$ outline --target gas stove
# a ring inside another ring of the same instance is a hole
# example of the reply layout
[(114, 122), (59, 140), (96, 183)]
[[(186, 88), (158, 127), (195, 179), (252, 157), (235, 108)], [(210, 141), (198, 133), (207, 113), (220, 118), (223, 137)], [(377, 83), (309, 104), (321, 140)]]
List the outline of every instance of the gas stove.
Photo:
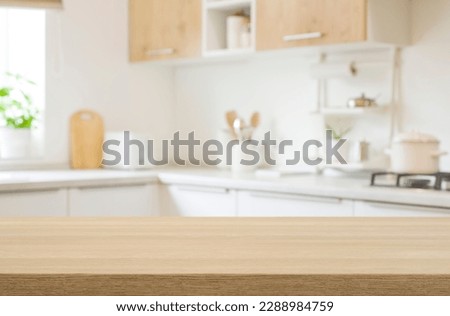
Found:
[(442, 190), (450, 191), (450, 173), (445, 173), (441, 172), (433, 174), (419, 174), (403, 173), (403, 174), (388, 172), (381, 172), (372, 174), (371, 181), (371, 186), (392, 187), (414, 189)]

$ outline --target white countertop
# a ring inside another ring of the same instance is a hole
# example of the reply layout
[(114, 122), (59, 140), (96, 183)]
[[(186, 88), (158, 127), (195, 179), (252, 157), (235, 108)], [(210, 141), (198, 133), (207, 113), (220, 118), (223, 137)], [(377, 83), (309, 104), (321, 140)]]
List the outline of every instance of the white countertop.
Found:
[(223, 171), (216, 169), (181, 168), (134, 171), (117, 170), (52, 170), (30, 171), (16, 171), (0, 172), (0, 192), (13, 192), (23, 190), (30, 190), (98, 186), (112, 186), (128, 184), (159, 183), (165, 184), (192, 185), (229, 188), (230, 189), (247, 190), (306, 195), (368, 201), (407, 204), (450, 208), (450, 192), (415, 189), (409, 189), (378, 187), (369, 187), (369, 177), (343, 176), (322, 176), (311, 174), (288, 176), (273, 178), (260, 177), (254, 174), (242, 174), (237, 176), (228, 171)]
[(292, 176), (285, 176), (277, 178), (267, 178), (259, 177), (254, 174), (244, 174), (237, 176), (227, 171), (209, 170), (182, 170), (163, 172), (159, 174), (160, 183), (169, 184), (202, 185), (234, 189), (296, 194), (326, 197), (333, 197), (345, 199), (367, 201), (429, 206), (437, 207), (450, 208), (450, 192), (416, 189), (409, 189), (382, 187), (371, 187), (369, 176), (323, 176), (312, 174), (308, 174)]
[(154, 171), (122, 171), (97, 169), (99, 170), (51, 170), (29, 171), (4, 171), (0, 172), (0, 192), (11, 191), (62, 188), (78, 187), (99, 186), (111, 186), (123, 184), (158, 183), (158, 173)]

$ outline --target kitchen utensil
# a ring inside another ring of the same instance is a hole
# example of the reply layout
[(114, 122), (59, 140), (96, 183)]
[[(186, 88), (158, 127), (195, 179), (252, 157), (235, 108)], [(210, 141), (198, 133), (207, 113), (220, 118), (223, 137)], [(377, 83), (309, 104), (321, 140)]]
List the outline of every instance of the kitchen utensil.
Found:
[(254, 112), (256, 113), (253, 113), (250, 119), (250, 126), (246, 132), (246, 139), (252, 139), (253, 137), (254, 131), (259, 127), (260, 123), (260, 116), (259, 112)]
[(238, 140), (241, 141), (244, 139), (243, 131), (245, 128), (245, 122), (240, 118), (236, 118), (234, 121), (233, 125), (234, 131), (236, 135)]
[(366, 94), (362, 94), (360, 97), (354, 98), (348, 100), (347, 105), (350, 108), (358, 108), (373, 107), (377, 106), (377, 104), (376, 99), (368, 98), (364, 95)]
[(260, 123), (260, 116), (259, 112), (254, 112), (252, 116), (250, 121), (251, 127), (253, 127), (255, 129), (259, 127)]
[(242, 136), (242, 140), (251, 140), (253, 136), (254, 128), (250, 126), (245, 126), (241, 131)]
[(89, 110), (82, 110), (72, 115), (70, 122), (71, 157), (71, 167), (74, 169), (95, 169), (101, 166), (103, 152), (102, 148), (104, 136), (104, 125), (101, 116), (96, 112)]
[[(260, 124), (260, 114), (256, 111), (251, 117), (250, 121), (250, 125), (247, 125), (244, 120), (238, 117), (235, 118), (232, 125), (234, 133), (239, 141), (249, 140), (253, 138), (252, 137), (254, 131)], [(234, 117), (230, 111), (229, 114), (227, 112), (227, 121), (231, 122), (229, 121)]]
[(226, 113), (226, 118), (227, 124), (231, 132), (232, 136), (236, 139), (237, 139), (237, 135), (235, 131), (234, 124), (235, 120), (239, 117), (238, 116), (236, 112), (237, 111), (230, 111)]
[(416, 132), (411, 132), (398, 135), (394, 140), (391, 148), (385, 151), (391, 158), (391, 171), (398, 173), (435, 173), (439, 171), (439, 157), (447, 154), (447, 153), (439, 150), (439, 140), (433, 136)]

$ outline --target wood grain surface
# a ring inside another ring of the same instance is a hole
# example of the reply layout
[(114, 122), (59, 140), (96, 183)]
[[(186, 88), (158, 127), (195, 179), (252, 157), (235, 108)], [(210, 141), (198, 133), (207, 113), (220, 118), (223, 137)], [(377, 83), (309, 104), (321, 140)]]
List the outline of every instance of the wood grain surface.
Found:
[[(357, 42), (364, 41), (367, 39), (367, 0), (282, 0), (278, 1), (268, 0), (258, 0), (257, 9), (256, 45), (258, 50), (265, 50), (287, 48), (301, 46), (322, 45), (327, 44)], [(287, 35), (303, 34), (313, 32), (322, 32), (323, 38), (287, 42), (282, 38)]]
[(81, 110), (72, 115), (70, 120), (71, 134), (71, 167), (74, 169), (95, 169), (100, 168), (102, 161), (103, 154), (104, 126), (103, 120), (99, 114), (93, 111), (87, 110)]
[[(129, 0), (129, 39), (130, 61), (134, 62), (150, 60), (164, 60), (177, 58), (200, 57), (201, 45), (201, 27), (202, 23), (201, 12), (201, 0)], [(163, 54), (159, 54), (155, 52), (166, 49), (173, 50), (173, 53)]]
[(262, 219), (228, 218), (212, 219), (190, 218), (102, 219), (9, 219), (0, 219), (0, 295), (450, 295), (450, 219), (372, 219), (364, 218), (284, 219), (270, 218)]

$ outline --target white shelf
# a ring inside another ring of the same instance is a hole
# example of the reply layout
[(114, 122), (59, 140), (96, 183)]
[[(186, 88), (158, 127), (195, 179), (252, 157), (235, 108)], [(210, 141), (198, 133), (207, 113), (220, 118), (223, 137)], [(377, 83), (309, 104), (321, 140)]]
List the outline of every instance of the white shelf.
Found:
[(245, 56), (253, 54), (255, 52), (254, 48), (243, 48), (241, 49), (221, 49), (208, 51), (204, 52), (204, 57), (231, 57), (235, 56), (236, 57), (241, 56)]
[(321, 114), (329, 116), (358, 116), (367, 114), (380, 113), (385, 112), (388, 108), (388, 106), (376, 106), (378, 107), (358, 108), (337, 107), (335, 108), (325, 108), (321, 109)]
[[(256, 25), (255, 22), (255, 12), (256, 0), (219, 0), (215, 1), (207, 0), (203, 0), (203, 7), (202, 11), (203, 19), (203, 27), (202, 36), (203, 40), (202, 49), (202, 56), (207, 57), (237, 57), (242, 55), (245, 56), (255, 52), (255, 39), (256, 41), (255, 30)], [(227, 18), (230, 16), (235, 14), (240, 11), (249, 16), (251, 33), (250, 36), (250, 47), (246, 48), (229, 50), (227, 47)]]
[(252, 5), (252, 0), (220, 0), (216, 1), (207, 1), (206, 4), (206, 8), (209, 10), (236, 10), (244, 8), (248, 8)]

